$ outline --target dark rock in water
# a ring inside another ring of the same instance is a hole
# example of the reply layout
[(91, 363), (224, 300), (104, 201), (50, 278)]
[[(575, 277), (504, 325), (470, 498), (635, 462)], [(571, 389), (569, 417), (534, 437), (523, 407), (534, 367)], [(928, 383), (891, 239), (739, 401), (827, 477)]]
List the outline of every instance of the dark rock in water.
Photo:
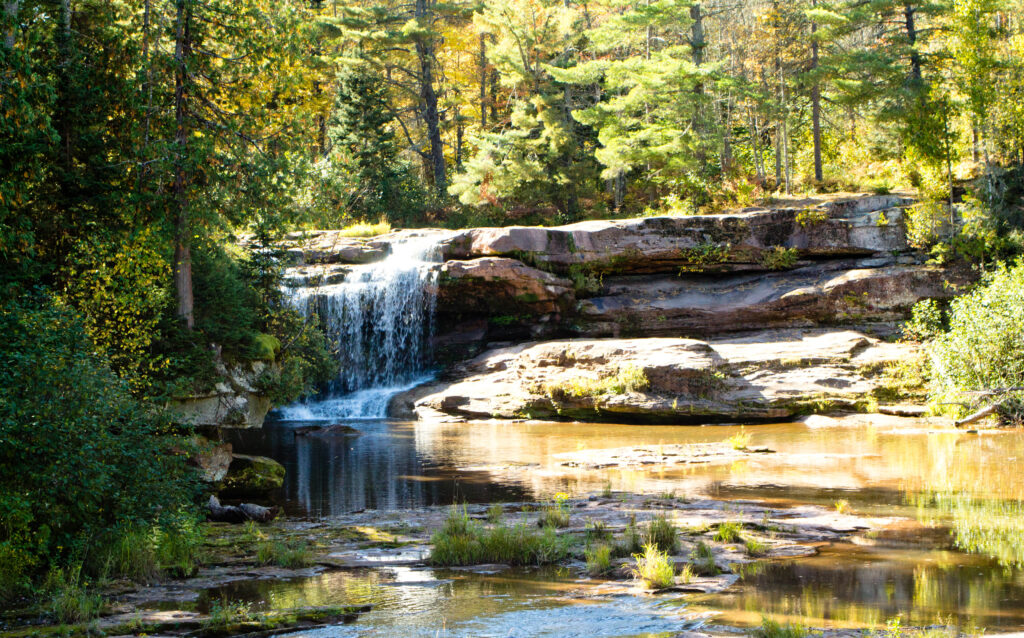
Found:
[(221, 496), (229, 498), (264, 498), (272, 491), (282, 487), (286, 469), (278, 462), (266, 457), (234, 454), (220, 492)]
[(237, 524), (251, 520), (260, 523), (271, 522), (280, 512), (280, 506), (274, 506), (269, 508), (249, 503), (243, 503), (237, 506), (230, 505), (226, 506), (222, 505), (216, 496), (211, 495), (208, 502), (208, 519), (215, 522), (224, 522)]

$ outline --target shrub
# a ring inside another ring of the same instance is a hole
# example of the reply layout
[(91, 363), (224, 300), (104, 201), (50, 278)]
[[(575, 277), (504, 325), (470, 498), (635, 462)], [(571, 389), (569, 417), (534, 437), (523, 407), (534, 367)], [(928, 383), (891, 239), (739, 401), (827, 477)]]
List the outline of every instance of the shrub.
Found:
[(741, 541), (742, 523), (731, 521), (727, 521), (720, 524), (719, 525), (714, 536), (715, 541), (727, 543), (732, 543)]
[[(125, 382), (112, 373), (104, 359), (97, 355), (75, 314), (41, 294), (19, 302), (0, 302), (0, 380), (0, 467), (0, 506), (5, 522), (0, 528), (0, 578), (21, 588), (49, 565), (65, 566), (84, 562), (86, 571), (99, 571), (101, 548), (111, 548), (140, 529), (158, 528), (175, 535), (174, 518), (189, 508), (196, 484), (195, 475), (184, 463), (190, 443), (177, 434), (159, 408), (133, 399)], [(17, 593), (4, 587), (1, 596)]]
[(634, 555), (636, 566), (633, 571), (634, 577), (642, 582), (650, 589), (662, 589), (673, 586), (675, 582), (675, 568), (668, 554), (661, 551), (653, 544), (646, 544), (643, 553)]
[(678, 549), (678, 531), (674, 524), (664, 515), (659, 515), (650, 521), (646, 530), (645, 539), (647, 543), (655, 546), (660, 550), (670, 553), (675, 553)]
[(385, 219), (381, 219), (376, 224), (368, 222), (358, 222), (347, 226), (338, 231), (338, 236), (355, 238), (362, 237), (372, 237), (385, 234), (390, 233), (392, 229), (390, 222)]
[(904, 339), (921, 342), (929, 341), (940, 335), (943, 330), (944, 314), (938, 302), (932, 299), (927, 299), (918, 302), (913, 306), (911, 318), (903, 326), (902, 331)]
[(47, 576), (43, 589), (49, 599), (49, 611), (53, 618), (62, 624), (74, 624), (83, 623), (98, 617), (102, 607), (102, 598), (97, 594), (88, 592), (82, 580), (80, 564), (64, 570), (55, 567)]
[[(987, 391), (1024, 386), (1024, 305), (1024, 262), (1011, 267), (1004, 266), (989, 274), (978, 287), (968, 294), (953, 300), (949, 313), (949, 330), (936, 338), (928, 347), (931, 376), (930, 394), (934, 404), (959, 416), (978, 406), (977, 400), (964, 393), (975, 391)], [(1003, 401), (1002, 417), (1011, 420), (1020, 420), (1024, 415), (1021, 399), (1024, 393), (1014, 392), (1001, 394), (997, 392), (995, 397), (982, 397), (981, 402)]]

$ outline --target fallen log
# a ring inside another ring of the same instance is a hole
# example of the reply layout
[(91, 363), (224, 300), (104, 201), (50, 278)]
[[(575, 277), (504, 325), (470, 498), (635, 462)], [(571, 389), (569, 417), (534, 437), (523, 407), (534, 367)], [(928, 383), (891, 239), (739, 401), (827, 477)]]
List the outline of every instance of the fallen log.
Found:
[(996, 403), (977, 411), (961, 420), (956, 421), (955, 425), (958, 429), (981, 420), (987, 417), (994, 415), (1002, 404), (1000, 403)]
[(280, 506), (274, 506), (269, 508), (247, 502), (237, 506), (223, 506), (215, 495), (211, 495), (208, 504), (208, 519), (213, 522), (242, 523), (250, 520), (260, 523), (266, 523), (276, 518), (280, 511)]

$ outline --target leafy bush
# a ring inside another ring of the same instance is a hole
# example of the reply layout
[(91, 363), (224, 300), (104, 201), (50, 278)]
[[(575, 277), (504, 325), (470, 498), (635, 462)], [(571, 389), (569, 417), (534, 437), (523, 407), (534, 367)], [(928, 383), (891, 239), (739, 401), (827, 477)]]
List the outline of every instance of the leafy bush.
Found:
[(760, 258), (761, 264), (766, 269), (775, 271), (780, 270), (786, 270), (791, 268), (796, 264), (799, 259), (799, 251), (794, 248), (786, 248), (777, 246), (762, 253)]
[(944, 323), (944, 313), (938, 301), (931, 299), (926, 299), (918, 302), (913, 306), (911, 318), (903, 326), (902, 330), (904, 339), (922, 342), (928, 341), (938, 336), (943, 331)]
[[(936, 338), (928, 347), (931, 376), (931, 397), (934, 404), (957, 415), (962, 415), (982, 402), (992, 402), (992, 397), (973, 397), (966, 392), (1005, 389), (1024, 385), (1024, 304), (1024, 262), (1011, 267), (1003, 266), (986, 276), (982, 283), (968, 294), (953, 300), (949, 313), (949, 330)], [(996, 394), (1005, 406), (1004, 417), (1019, 420), (1024, 414), (1021, 402), (1024, 393)]]
[(0, 596), (16, 595), (50, 565), (69, 565), (84, 562), (89, 570), (100, 563), (102, 552), (136, 529), (167, 525), (169, 517), (189, 506), (194, 487), (194, 472), (186, 467), (182, 452), (188, 449), (187, 439), (175, 435), (158, 408), (133, 400), (126, 383), (113, 374), (88, 338), (81, 322), (72, 312), (40, 292), (23, 301), (0, 301), (0, 379), (0, 465), (5, 469), (0, 475)]

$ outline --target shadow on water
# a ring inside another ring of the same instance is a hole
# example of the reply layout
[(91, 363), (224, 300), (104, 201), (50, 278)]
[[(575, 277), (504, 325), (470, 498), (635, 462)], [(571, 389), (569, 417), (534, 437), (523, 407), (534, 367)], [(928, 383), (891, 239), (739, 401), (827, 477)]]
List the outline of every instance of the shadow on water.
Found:
[(270, 422), (261, 430), (235, 430), (227, 437), (237, 451), (268, 456), (282, 463), (287, 470), (281, 499), (288, 515), (317, 517), (330, 516), (367, 509), (392, 510), (464, 502), (477, 503), (521, 500), (528, 497), (523, 490), (515, 486), (493, 482), (488, 473), (463, 470), (423, 452), (413, 425), (385, 420), (363, 420), (353, 423), (353, 431), (296, 432), (307, 423), (297, 422), (281, 423)]

